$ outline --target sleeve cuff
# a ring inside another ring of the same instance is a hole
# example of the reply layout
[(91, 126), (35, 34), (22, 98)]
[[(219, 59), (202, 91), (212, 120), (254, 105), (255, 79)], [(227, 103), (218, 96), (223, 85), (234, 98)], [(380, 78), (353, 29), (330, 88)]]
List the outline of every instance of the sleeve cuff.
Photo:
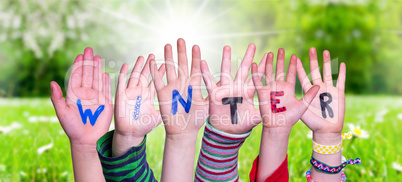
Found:
[[(285, 159), (282, 163), (275, 171), (274, 173), (265, 180), (265, 182), (287, 182), (289, 181), (288, 164), (287, 159), (287, 155)], [(257, 156), (253, 163), (252, 168), (249, 175), (250, 179), (251, 182), (256, 182), (257, 180), (257, 176), (258, 162), (259, 156)]]

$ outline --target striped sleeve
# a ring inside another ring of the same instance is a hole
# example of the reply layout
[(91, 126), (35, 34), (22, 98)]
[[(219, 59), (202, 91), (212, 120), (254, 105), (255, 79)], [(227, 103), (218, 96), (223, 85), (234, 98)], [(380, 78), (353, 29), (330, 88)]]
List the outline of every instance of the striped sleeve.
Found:
[(131, 148), (127, 153), (121, 156), (117, 157), (112, 157), (112, 144), (114, 131), (110, 131), (100, 138), (97, 142), (97, 147), (98, 155), (100, 159), (105, 179), (108, 182), (124, 181), (147, 182), (156, 182), (153, 172), (150, 168), (146, 160), (146, 136), (143, 142), (139, 146), (135, 146)]
[(250, 134), (251, 130), (244, 134), (229, 134), (212, 127), (209, 123), (209, 120), (207, 120), (204, 132), (204, 136), (202, 140), (202, 145), (197, 166), (196, 171), (195, 177), (195, 181), (239, 181), (238, 170), (238, 152), (243, 143)]

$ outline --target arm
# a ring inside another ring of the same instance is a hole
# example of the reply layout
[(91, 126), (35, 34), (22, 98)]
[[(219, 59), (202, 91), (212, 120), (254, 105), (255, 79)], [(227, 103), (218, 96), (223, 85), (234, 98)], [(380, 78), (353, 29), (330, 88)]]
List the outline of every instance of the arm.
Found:
[[(283, 49), (279, 49), (276, 70), (276, 77), (273, 76), (273, 54), (269, 52), (267, 60), (267, 65), (264, 73), (258, 71), (256, 63), (252, 65), (253, 81), (256, 88), (260, 104), (261, 117), (263, 118), (263, 125), (260, 148), (260, 154), (258, 160), (257, 177), (257, 181), (264, 181), (274, 173), (283, 162), (286, 159), (288, 146), (289, 136), (292, 128), (306, 110), (316, 94), (319, 88), (320, 87), (312, 87), (302, 99), (297, 99), (295, 95), (296, 67), (297, 57), (292, 55), (289, 65), (288, 71), (285, 82), (285, 69), (284, 60), (285, 54)], [(266, 85), (264, 86), (261, 81), (262, 77), (265, 73), (266, 79)]]
[(101, 162), (105, 179), (110, 182), (121, 181), (156, 181), (154, 177), (153, 172), (150, 168), (146, 160), (146, 137), (139, 145), (131, 147), (126, 153), (115, 158), (112, 153), (113, 153), (111, 146), (112, 146), (113, 137), (115, 132), (111, 131), (106, 134), (97, 141), (97, 147), (99, 158)]
[[(98, 148), (99, 157), (101, 161), (103, 169), (103, 173), (107, 181), (120, 181), (124, 180), (135, 181), (155, 181), (153, 173), (146, 160), (145, 148), (146, 138), (145, 136), (161, 123), (161, 119), (159, 111), (155, 109), (153, 100), (155, 96), (155, 91), (153, 82), (149, 83), (150, 72), (149, 65), (150, 60), (155, 58), (150, 54), (143, 69), (144, 58), (140, 56), (137, 60), (127, 85), (127, 72), (128, 68), (127, 64), (123, 64), (119, 77), (116, 95), (115, 120), (115, 131), (108, 133), (98, 140)], [(160, 74), (164, 74), (164, 64), (159, 69)]]
[[(307, 111), (303, 115), (301, 119), (313, 132), (313, 141), (323, 145), (335, 145), (342, 142), (341, 132), (343, 128), (345, 108), (345, 100), (344, 89), (346, 74), (346, 67), (344, 63), (341, 63), (339, 71), (339, 75), (336, 87), (333, 86), (331, 67), (331, 60), (329, 51), (324, 51), (323, 56), (323, 80), (321, 76), (317, 60), (317, 54), (315, 48), (310, 48), (309, 54), (310, 58), (310, 65), (311, 77), (313, 81), (313, 85), (321, 86), (319, 92), (312, 102)], [(317, 159), (329, 165), (336, 166), (341, 164), (341, 152), (334, 154), (320, 154), (313, 152), (312, 156)], [(339, 182), (341, 179), (341, 174), (328, 174), (320, 172), (312, 168), (311, 174), (313, 179), (317, 181), (330, 181)], [(304, 70), (303, 66), (300, 60), (298, 60), (297, 67), (298, 76), (303, 88), (304, 92), (313, 86), (312, 85)], [(324, 97), (329, 97), (327, 99), (331, 98), (331, 102), (326, 105), (325, 102)], [(322, 109), (323, 103), (325, 106), (323, 111)]]
[(107, 73), (102, 73), (102, 62), (100, 56), (93, 56), (93, 50), (90, 48), (86, 48), (83, 55), (78, 55), (74, 62), (70, 76), (67, 94), (65, 100), (59, 85), (52, 81), (51, 86), (52, 93), (51, 98), (58, 118), (63, 129), (67, 135), (70, 141), (72, 159), (75, 181), (104, 181), (101, 168), (100, 162), (97, 156), (96, 147), (96, 142), (101, 136), (107, 132), (111, 122), (113, 113), (113, 108), (110, 87), (110, 79)]
[[(165, 61), (166, 67), (167, 85), (165, 86), (162, 80), (163, 75), (156, 72), (156, 62), (152, 60), (150, 65), (152, 78), (155, 84), (162, 118), (165, 125), (166, 136), (162, 169), (161, 181), (193, 181), (195, 151), (197, 135), (199, 130), (204, 124), (208, 106), (207, 100), (203, 98), (200, 90), (201, 80), (200, 64), (201, 56), (199, 47), (195, 45), (192, 49), (192, 65), (190, 75), (188, 72), (188, 65), (185, 42), (182, 38), (177, 41), (178, 59), (178, 66), (176, 69), (173, 59), (172, 48), (169, 44), (165, 46)], [(178, 75), (175, 73), (178, 68)]]
[[(212, 76), (205, 61), (201, 62), (201, 69), (203, 73), (203, 78), (206, 85), (209, 96), (209, 111), (210, 115), (209, 120), (206, 126), (200, 155), (197, 166), (196, 179), (200, 181), (210, 180), (215, 181), (236, 181), (239, 177), (237, 173), (237, 154), (242, 144), (251, 132), (252, 128), (261, 122), (261, 117), (258, 109), (255, 109), (253, 99), (255, 91), (252, 81), (246, 82), (249, 70), (254, 57), (255, 49), (254, 44), (250, 44), (247, 50), (243, 60), (233, 82), (230, 72), (231, 62), (231, 51), (229, 46), (224, 46), (222, 63), (220, 84), (217, 85), (213, 80)], [(265, 67), (266, 54), (258, 67), (261, 69)]]
[(232, 134), (221, 131), (211, 126), (208, 121), (207, 121), (204, 133), (203, 141), (196, 170), (195, 181), (235, 181), (239, 179), (237, 168), (238, 160), (238, 152), (243, 143), (250, 134), (251, 130), (249, 132), (242, 134)]

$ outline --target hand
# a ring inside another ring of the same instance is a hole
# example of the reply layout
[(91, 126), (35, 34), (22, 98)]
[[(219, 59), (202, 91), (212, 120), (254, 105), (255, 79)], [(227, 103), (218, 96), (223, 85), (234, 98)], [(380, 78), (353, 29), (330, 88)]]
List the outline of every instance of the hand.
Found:
[[(163, 121), (165, 125), (166, 135), (163, 161), (162, 168), (161, 181), (193, 181), (193, 172), (197, 134), (199, 130), (204, 124), (208, 107), (207, 100), (202, 97), (200, 87), (201, 81), (200, 64), (201, 56), (199, 47), (195, 45), (192, 49), (192, 65), (190, 79), (188, 72), (186, 48), (183, 38), (177, 41), (178, 49), (178, 77), (177, 77), (173, 60), (172, 52), (172, 48), (169, 44), (165, 46), (165, 60), (167, 80), (167, 85), (165, 86), (162, 80), (162, 76), (156, 71), (157, 67), (155, 61), (151, 61), (150, 65), (151, 73), (156, 89)], [(172, 97), (179, 98), (181, 95), (180, 101), (173, 102)], [(183, 108), (185, 104), (186, 109)]]
[[(310, 66), (311, 76), (314, 85), (320, 86), (320, 90), (313, 100), (307, 111), (302, 115), (301, 119), (314, 133), (314, 135), (324, 134), (335, 135), (339, 138), (343, 127), (345, 108), (345, 98), (344, 89), (346, 74), (346, 67), (344, 63), (340, 64), (339, 74), (337, 83), (335, 88), (333, 85), (331, 69), (331, 60), (329, 51), (324, 51), (323, 56), (323, 71), (324, 79), (322, 80), (317, 60), (317, 56), (315, 48), (310, 48), (309, 54), (310, 58)], [(310, 81), (305, 72), (300, 59), (297, 62), (297, 68), (298, 76), (304, 92), (306, 93), (312, 86)], [(328, 105), (332, 111), (332, 117), (328, 108), (324, 109), (326, 117), (324, 117), (321, 107), (321, 102), (328, 102), (329, 97), (321, 94), (323, 93), (332, 96), (332, 101)], [(320, 101), (320, 94), (325, 99)]]
[[(165, 86), (162, 80), (162, 75), (156, 71), (157, 67), (155, 61), (151, 61), (150, 65), (152, 77), (154, 81), (156, 89), (163, 121), (165, 125), (166, 135), (170, 136), (186, 134), (197, 134), (199, 130), (204, 124), (208, 106), (207, 100), (202, 97), (200, 86), (201, 82), (200, 62), (201, 58), (200, 50), (197, 45), (193, 46), (192, 51), (192, 64), (190, 78), (188, 72), (188, 65), (185, 42), (182, 38), (177, 41), (178, 57), (178, 77), (176, 74), (173, 58), (171, 45), (167, 44), (165, 47), (165, 60), (167, 80), (167, 85)], [(177, 90), (187, 104), (190, 104), (190, 108), (187, 113), (178, 100), (177, 102), (177, 113), (173, 114), (172, 111), (172, 95), (175, 90)], [(187, 97), (189, 93), (189, 88), (192, 88), (192, 92), (191, 103), (188, 103)]]
[[(56, 111), (57, 116), (65, 132), (69, 138), (71, 144), (96, 146), (96, 141), (108, 131), (113, 113), (113, 107), (111, 99), (110, 80), (108, 73), (102, 73), (102, 59), (98, 56), (94, 57), (92, 48), (86, 48), (83, 55), (81, 54), (76, 57), (72, 69), (69, 81), (66, 99), (63, 98), (63, 94), (59, 85), (55, 82), (51, 82), (51, 88), (52, 92), (51, 97), (52, 102)], [(80, 112), (77, 106), (77, 99), (81, 100), (83, 113), (87, 109), (91, 109), (92, 115), (100, 106), (104, 105), (104, 110), (101, 112), (94, 125), (92, 126), (89, 120), (84, 124), (81, 118)]]
[[(216, 84), (213, 79), (206, 62), (204, 61), (201, 62), (201, 70), (203, 74), (203, 79), (207, 87), (209, 102), (209, 106), (210, 124), (214, 127), (220, 130), (228, 133), (237, 134), (245, 133), (251, 130), (255, 126), (261, 122), (261, 118), (259, 110), (255, 109), (253, 100), (255, 92), (255, 89), (253, 83), (250, 79), (246, 82), (250, 68), (255, 52), (255, 44), (250, 44), (243, 59), (235, 77), (234, 81), (232, 81), (231, 72), (231, 49), (229, 46), (225, 46), (223, 50), (223, 56), (222, 61), (220, 82)], [(233, 119), (231, 115), (231, 105), (222, 103), (225, 102), (225, 98), (235, 98), (233, 97), (242, 98), (242, 101), (235, 104), (237, 108), (237, 115), (236, 113)], [(267, 54), (265, 54), (259, 66), (261, 73), (265, 66), (266, 58)], [(236, 120), (237, 124), (232, 124), (232, 120)]]
[[(268, 55), (265, 71), (265, 80), (266, 86), (263, 85), (261, 81), (264, 73), (258, 71), (257, 65), (253, 62), (252, 69), (252, 77), (258, 96), (260, 104), (260, 110), (263, 120), (264, 129), (274, 129), (288, 133), (290, 133), (293, 126), (300, 118), (304, 113), (319, 90), (319, 86), (311, 87), (303, 98), (297, 99), (295, 94), (296, 72), (297, 56), (292, 54), (285, 82), (285, 74), (284, 72), (285, 68), (284, 61), (285, 53), (283, 49), (279, 49), (278, 54), (276, 68), (276, 77), (273, 76), (273, 54), (271, 51)], [(272, 99), (277, 99), (278, 103), (274, 104), (272, 103)]]
[[(154, 54), (150, 54), (143, 68), (144, 59), (141, 55), (137, 60), (130, 77), (127, 86), (127, 75), (128, 65), (123, 63), (121, 70), (117, 87), (115, 109), (115, 131), (113, 139), (113, 155), (118, 156), (122, 155), (128, 151), (131, 147), (139, 145), (143, 140), (145, 135), (152, 131), (155, 127), (159, 125), (162, 121), (159, 110), (156, 110), (154, 106), (155, 89), (152, 79), (149, 83), (150, 72), (149, 65), (150, 60), (155, 60)], [(162, 76), (165, 71), (164, 64), (162, 64), (158, 71)], [(138, 101), (139, 107), (136, 109)], [(138, 108), (139, 113), (136, 113)]]

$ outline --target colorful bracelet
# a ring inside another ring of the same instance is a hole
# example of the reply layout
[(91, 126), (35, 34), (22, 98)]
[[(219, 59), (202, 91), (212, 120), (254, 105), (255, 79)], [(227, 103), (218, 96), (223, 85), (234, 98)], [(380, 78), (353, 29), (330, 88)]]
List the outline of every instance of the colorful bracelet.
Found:
[[(306, 173), (306, 178), (308, 182), (316, 182), (312, 179), (311, 174), (311, 169), (310, 167)], [(346, 176), (342, 170), (341, 173), (341, 182), (345, 182), (347, 178), (346, 177)]]
[[(313, 145), (312, 147), (314, 152), (322, 154), (334, 154), (340, 152), (342, 149), (342, 142), (336, 145), (325, 145), (319, 144), (313, 141)], [(347, 133), (343, 133), (342, 136), (342, 140), (346, 139), (350, 139), (352, 136), (353, 135), (349, 132)]]
[(340, 165), (338, 166), (330, 166), (318, 160), (316, 160), (312, 155), (310, 162), (314, 168), (321, 172), (323, 172), (329, 174), (336, 174), (342, 171), (343, 168), (347, 165), (361, 164), (361, 160), (358, 158), (354, 159), (356, 160), (350, 159), (348, 159)]

